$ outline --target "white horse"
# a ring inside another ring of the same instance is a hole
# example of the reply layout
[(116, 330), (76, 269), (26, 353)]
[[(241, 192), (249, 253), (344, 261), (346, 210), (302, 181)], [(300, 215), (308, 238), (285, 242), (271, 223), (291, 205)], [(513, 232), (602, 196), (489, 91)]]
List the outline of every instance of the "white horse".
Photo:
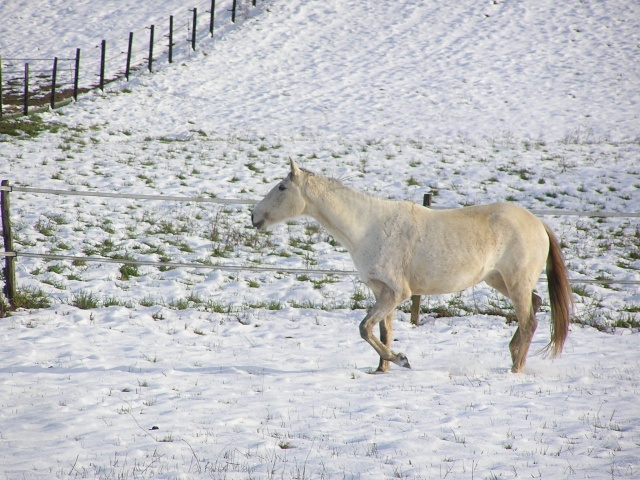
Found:
[[(376, 302), (360, 325), (360, 334), (380, 355), (379, 371), (387, 371), (391, 362), (410, 369), (410, 364), (405, 354), (392, 352), (389, 347), (392, 340), (392, 322), (395, 307), (413, 294), (422, 295), (450, 293), (464, 289), (483, 281), (512, 300), (519, 324), (509, 346), (513, 363), (512, 372), (522, 372), (537, 323), (535, 316), (542, 300), (533, 290), (546, 263), (551, 310), (551, 340), (545, 349), (554, 357), (561, 352), (568, 332), (573, 301), (566, 269), (558, 242), (548, 226), (528, 211), (512, 204), (500, 203), (437, 211), (409, 202), (386, 200), (348, 188), (339, 181), (301, 169), (291, 159), (289, 175), (277, 185), (258, 203), (252, 214), (252, 225), (261, 230), (283, 221), (303, 215), (313, 217), (348, 250), (363, 282), (374, 292)], [(373, 327), (380, 323), (380, 340), (373, 333)]]

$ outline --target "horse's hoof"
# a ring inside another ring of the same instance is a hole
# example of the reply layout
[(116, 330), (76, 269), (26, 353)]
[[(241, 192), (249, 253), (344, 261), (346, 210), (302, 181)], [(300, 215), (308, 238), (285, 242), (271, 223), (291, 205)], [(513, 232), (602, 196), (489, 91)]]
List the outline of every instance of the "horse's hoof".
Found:
[(411, 369), (411, 366), (405, 354), (401, 353), (400, 353), (396, 355), (396, 360), (397, 361), (393, 362), (402, 367)]

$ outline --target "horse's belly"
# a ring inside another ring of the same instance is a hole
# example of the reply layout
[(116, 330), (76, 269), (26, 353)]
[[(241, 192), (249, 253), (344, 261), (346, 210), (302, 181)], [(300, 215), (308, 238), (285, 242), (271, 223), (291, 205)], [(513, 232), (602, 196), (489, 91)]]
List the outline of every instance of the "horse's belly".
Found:
[[(492, 262), (486, 262), (486, 255), (479, 255), (475, 257), (467, 257), (461, 256), (456, 259), (452, 256), (428, 261), (417, 262), (411, 270), (409, 277), (409, 284), (413, 293), (427, 295), (452, 293), (466, 289), (482, 281), (493, 268)], [(480, 257), (485, 257), (485, 262), (480, 261)]]
[(446, 275), (436, 276), (434, 275), (427, 278), (417, 279), (410, 283), (410, 287), (413, 294), (420, 295), (432, 295), (452, 293), (460, 291), (470, 287), (482, 281), (484, 276), (476, 275), (463, 274), (455, 277)]

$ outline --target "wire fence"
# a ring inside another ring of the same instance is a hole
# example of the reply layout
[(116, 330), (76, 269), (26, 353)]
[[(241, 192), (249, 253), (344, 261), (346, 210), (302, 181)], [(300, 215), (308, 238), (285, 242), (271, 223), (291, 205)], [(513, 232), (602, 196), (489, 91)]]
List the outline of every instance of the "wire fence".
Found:
[[(149, 266), (171, 268), (205, 269), (227, 271), (274, 272), (298, 274), (336, 275), (358, 275), (358, 271), (352, 270), (296, 268), (258, 265), (240, 265), (168, 262), (147, 261), (131, 259), (118, 259), (102, 257), (43, 254), (27, 252), (7, 251), (5, 242), (5, 252), (0, 252), (0, 256), (6, 259), (19, 257), (78, 262), (112, 263), (126, 265)], [(180, 202), (197, 202), (230, 205), (256, 205), (259, 200), (252, 199), (168, 196), (65, 190), (47, 189), (13, 186), (4, 181), (0, 188), (0, 192), (19, 192), (35, 194), (42, 194), (129, 199), (151, 201)], [(584, 211), (558, 210), (531, 210), (534, 214), (553, 216), (581, 216), (585, 217), (634, 218), (640, 217), (640, 212)], [(640, 285), (640, 281), (617, 279), (595, 279), (571, 278), (571, 282), (577, 284), (612, 285)], [(432, 206), (429, 208), (441, 210), (448, 207)], [(547, 281), (543, 275), (539, 281)], [(6, 221), (3, 215), (3, 226)]]
[[(20, 257), (73, 262), (104, 263), (138, 266), (146, 266), (170, 268), (216, 270), (234, 272), (263, 272), (315, 275), (358, 276), (359, 272), (355, 270), (321, 269), (297, 268), (270, 266), (192, 263), (147, 261), (127, 259), (117, 259), (105, 257), (78, 256), (47, 254), (40, 254), (28, 252), (0, 252), (0, 257)], [(571, 278), (570, 282), (576, 284), (605, 285), (640, 285), (640, 281), (609, 279), (593, 279)], [(539, 278), (539, 283), (547, 282), (544, 275)]]
[(145, 69), (153, 73), (154, 61), (167, 61), (171, 63), (177, 59), (188, 58), (197, 47), (198, 41), (214, 37), (215, 28), (224, 22), (235, 23), (237, 18), (249, 18), (251, 7), (256, 7), (257, 0), (226, 0), (216, 5), (216, 0), (200, 0), (151, 25), (145, 26), (131, 32), (127, 36), (114, 39), (94, 39), (93, 48), (77, 49), (74, 58), (5, 58), (0, 55), (0, 118), (26, 115), (33, 111), (59, 107), (77, 99), (78, 95), (98, 88), (103, 90), (107, 83), (124, 77), (128, 80), (132, 72)]
[[(191, 197), (136, 194), (101, 192), (96, 192), (76, 190), (67, 190), (43, 189), (30, 187), (8, 186), (0, 186), (0, 191), (10, 191), (27, 193), (60, 195), (71, 196), (82, 196), (126, 199), (147, 200), (206, 203), (222, 204), (255, 205), (260, 201), (256, 199), (243, 199), (235, 198), (227, 199), (211, 197)], [(579, 211), (555, 209), (531, 209), (530, 211), (536, 215), (555, 216), (575, 216), (590, 217), (613, 218), (640, 218), (640, 212), (590, 211)], [(457, 207), (435, 206), (431, 205), (430, 208), (436, 210), (445, 210)]]

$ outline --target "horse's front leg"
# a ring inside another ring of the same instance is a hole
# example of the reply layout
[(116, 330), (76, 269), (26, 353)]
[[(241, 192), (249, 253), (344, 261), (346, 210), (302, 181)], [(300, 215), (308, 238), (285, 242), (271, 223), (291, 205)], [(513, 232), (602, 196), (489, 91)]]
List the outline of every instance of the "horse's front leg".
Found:
[(410, 368), (409, 362), (405, 354), (392, 352), (386, 344), (389, 344), (391, 340), (391, 331), (382, 327), (388, 334), (383, 336), (385, 343), (381, 341), (373, 334), (373, 327), (390, 316), (389, 327), (395, 307), (402, 301), (402, 296), (395, 292), (385, 285), (380, 286), (376, 284), (377, 288), (373, 291), (376, 293), (376, 302), (370, 311), (360, 324), (360, 333), (363, 339), (367, 341), (376, 351), (380, 357), (380, 363), (379, 370), (384, 371), (388, 366), (389, 361), (406, 368)]

